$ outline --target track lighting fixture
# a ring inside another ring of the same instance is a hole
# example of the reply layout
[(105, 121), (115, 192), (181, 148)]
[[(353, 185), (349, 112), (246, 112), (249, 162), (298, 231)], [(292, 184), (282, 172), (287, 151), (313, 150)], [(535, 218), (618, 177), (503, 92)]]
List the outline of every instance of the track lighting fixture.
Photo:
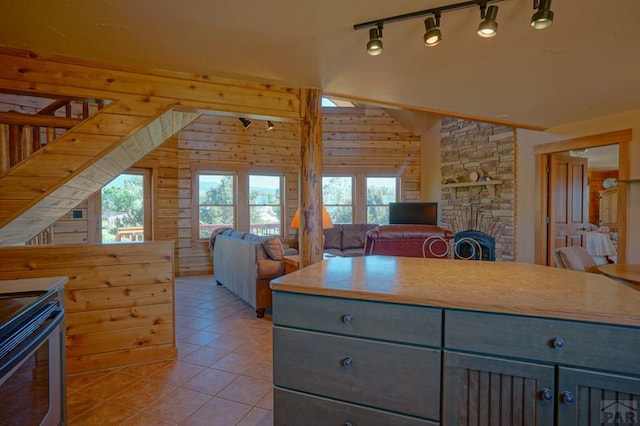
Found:
[[(500, 2), (504, 0), (470, 0), (409, 13), (379, 19), (354, 25), (355, 30), (369, 29), (369, 39), (367, 43), (367, 51), (369, 55), (376, 56), (382, 52), (382, 29), (385, 24), (393, 23), (412, 19), (426, 17), (424, 21), (425, 29), (423, 40), (426, 46), (436, 46), (442, 39), (440, 27), (440, 18), (442, 13), (474, 7), (479, 7), (482, 21), (478, 28), (478, 34), (485, 38), (496, 36), (498, 25), (497, 21), (498, 7), (494, 5), (487, 5)], [(546, 28), (551, 25), (554, 13), (550, 10), (551, 0), (533, 0), (533, 7), (537, 10), (531, 18), (531, 27), (538, 29)]]
[(531, 22), (531, 26), (535, 29), (545, 29), (549, 27), (553, 22), (553, 13), (550, 9), (551, 5), (551, 0), (533, 0), (533, 8), (537, 10), (532, 17)]
[(498, 24), (496, 21), (498, 10), (498, 6), (493, 5), (486, 8), (486, 4), (480, 4), (481, 15), (481, 19), (483, 19), (479, 26), (477, 31), (478, 35), (484, 38), (488, 38), (493, 37), (497, 34)]
[(382, 37), (382, 33), (383, 25), (379, 24), (374, 28), (369, 29), (369, 40), (367, 44), (367, 53), (372, 56), (376, 56), (382, 53), (383, 48)]
[(246, 119), (247, 118), (240, 117), (239, 120), (241, 122), (244, 129), (248, 129), (251, 125), (252, 124), (250, 120)]
[(439, 12), (435, 14), (435, 21), (434, 17), (430, 17), (426, 18), (424, 22), (426, 31), (424, 35), (424, 45), (430, 47), (438, 45), (442, 39), (441, 32), (439, 28), (440, 22), (440, 14)]
[(266, 130), (269, 131), (273, 130), (274, 129), (274, 125), (272, 121), (268, 120), (267, 122), (266, 120)]

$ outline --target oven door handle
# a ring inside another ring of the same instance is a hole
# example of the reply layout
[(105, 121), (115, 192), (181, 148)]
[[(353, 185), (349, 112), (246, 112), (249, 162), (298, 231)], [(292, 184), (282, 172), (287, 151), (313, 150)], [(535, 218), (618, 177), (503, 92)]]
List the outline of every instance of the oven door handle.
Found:
[(4, 377), (8, 372), (22, 361), (28, 357), (30, 353), (36, 349), (40, 345), (62, 321), (64, 317), (64, 310), (62, 307), (58, 307), (52, 312), (52, 316), (24, 342), (17, 347), (6, 356), (6, 362), (3, 362), (0, 366), (0, 378)]

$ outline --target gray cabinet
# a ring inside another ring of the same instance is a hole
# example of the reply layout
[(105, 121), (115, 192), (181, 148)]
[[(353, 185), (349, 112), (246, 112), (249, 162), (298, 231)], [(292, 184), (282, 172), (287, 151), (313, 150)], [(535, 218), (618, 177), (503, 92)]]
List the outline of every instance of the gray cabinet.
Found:
[(640, 398), (640, 330), (636, 328), (569, 321), (451, 310), (445, 310), (443, 413), (444, 423), (457, 425), (478, 424), (475, 419), (493, 420), (487, 424), (583, 426), (614, 424), (603, 422), (604, 416), (637, 415), (637, 402)]
[[(640, 423), (640, 377), (622, 376), (618, 374), (590, 371), (565, 367), (560, 367), (558, 377), (558, 425), (579, 426), (595, 426), (619, 424), (627, 424), (631, 425)], [(611, 368), (615, 368), (615, 359), (610, 359)], [(636, 420), (634, 424), (630, 419)], [(617, 417), (618, 423), (614, 422)]]
[(548, 426), (553, 424), (554, 412), (553, 394), (555, 370), (552, 366), (519, 361), (444, 351), (443, 424), (448, 425), (525, 425)]
[(397, 425), (437, 424), (440, 416), (441, 342), (442, 310), (407, 305), (370, 302), (275, 292), (273, 296), (274, 394), (274, 419), (276, 424), (392, 424)]
[(345, 425), (415, 425), (419, 424), (472, 425), (593, 426), (607, 424), (607, 419), (638, 415), (640, 396), (640, 328), (525, 316), (370, 301), (275, 291), (273, 305), (274, 339), (274, 419), (276, 424)]

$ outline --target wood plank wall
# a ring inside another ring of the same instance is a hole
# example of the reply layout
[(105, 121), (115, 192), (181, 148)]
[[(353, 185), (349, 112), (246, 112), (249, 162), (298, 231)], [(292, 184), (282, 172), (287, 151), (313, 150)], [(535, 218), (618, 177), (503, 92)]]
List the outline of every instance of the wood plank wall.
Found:
[(380, 173), (402, 177), (402, 189), (401, 196), (403, 201), (415, 201), (420, 199), (420, 135), (414, 135), (380, 108), (364, 107), (351, 108), (343, 107), (340, 108), (323, 108), (323, 172), (335, 174), (356, 174), (362, 176), (368, 173)]
[[(282, 173), (285, 179), (285, 225), (290, 223), (298, 203), (298, 189), (299, 141), (298, 124), (289, 122), (276, 122), (273, 130), (267, 131), (265, 122), (261, 120), (252, 120), (252, 125), (247, 129), (243, 128), (238, 118), (212, 115), (204, 115), (179, 133), (178, 161), (179, 165), (178, 196), (178, 275), (212, 274), (212, 262), (207, 240), (194, 239), (192, 224), (197, 217), (192, 190), (194, 186), (193, 178), (196, 171), (225, 172), (237, 172), (240, 179), (250, 173)], [(248, 231), (248, 224), (239, 228)]]
[[(196, 170), (247, 172), (281, 172), (285, 174), (286, 196), (286, 226), (290, 223), (298, 204), (298, 124), (288, 122), (276, 122), (274, 130), (267, 132), (263, 120), (253, 120), (252, 126), (245, 130), (237, 118), (217, 115), (203, 115), (138, 163), (136, 167), (151, 168), (153, 177), (154, 239), (176, 241), (176, 276), (212, 274), (212, 264), (207, 241), (194, 239), (192, 233), (192, 219), (195, 213), (193, 208), (192, 177)], [(420, 200), (420, 137), (412, 134), (380, 108), (323, 108), (323, 172), (354, 175), (361, 180), (366, 174), (377, 173), (400, 176), (402, 180), (402, 196), (404, 200)], [(54, 225), (54, 242), (77, 243), (86, 242), (85, 219), (73, 219), (70, 213)], [(295, 230), (288, 229), (288, 237), (295, 236)], [(85, 211), (86, 205), (79, 205), (78, 209)]]
[(165, 241), (130, 244), (11, 247), (0, 247), (0, 279), (14, 279), (59, 276), (69, 276), (69, 281), (65, 288), (67, 373), (76, 373), (177, 357), (173, 322), (174, 314), (173, 243)]
[(605, 189), (603, 185), (604, 180), (608, 178), (618, 178), (618, 170), (593, 170), (588, 172), (589, 196), (589, 223), (599, 226), (599, 218), (600, 196), (599, 191)]

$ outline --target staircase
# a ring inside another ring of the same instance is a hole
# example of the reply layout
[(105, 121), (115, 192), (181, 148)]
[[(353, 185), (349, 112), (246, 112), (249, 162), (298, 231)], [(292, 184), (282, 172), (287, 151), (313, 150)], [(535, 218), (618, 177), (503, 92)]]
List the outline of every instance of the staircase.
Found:
[[(84, 120), (68, 121), (73, 127), (57, 138), (38, 150), (39, 141), (22, 139), (20, 154), (29, 154), (22, 160), (16, 163), (15, 149), (0, 153), (6, 168), (8, 155), (9, 168), (0, 177), (0, 246), (23, 244), (31, 240), (69, 211), (198, 117), (199, 113), (176, 112), (172, 103), (138, 98), (115, 101)], [(45, 123), (39, 118), (34, 118), (34, 125)]]

